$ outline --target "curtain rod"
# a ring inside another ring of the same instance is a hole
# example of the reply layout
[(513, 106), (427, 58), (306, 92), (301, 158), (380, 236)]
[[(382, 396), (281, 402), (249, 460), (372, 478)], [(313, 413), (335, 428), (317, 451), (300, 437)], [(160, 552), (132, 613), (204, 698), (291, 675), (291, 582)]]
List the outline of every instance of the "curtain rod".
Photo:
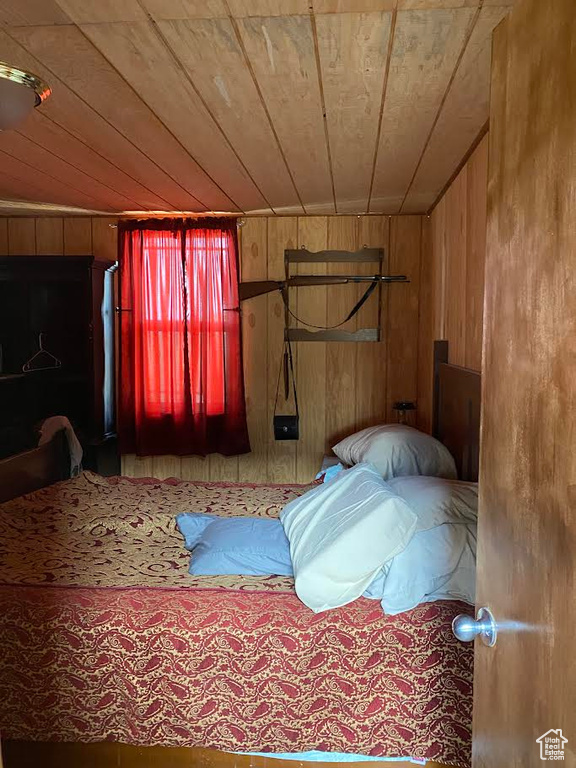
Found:
[[(238, 219), (236, 223), (238, 228), (243, 227), (246, 223), (246, 219), (242, 217)], [(109, 228), (117, 229), (119, 224), (108, 224)], [(135, 220), (144, 220), (144, 218), (150, 218), (148, 217), (143, 217)], [(160, 220), (164, 217), (156, 217)], [(202, 218), (212, 218), (210, 217), (199, 217)], [(176, 217), (170, 217), (173, 218), (178, 218)], [(124, 219), (127, 220), (132, 220), (130, 219)], [(168, 216), (164, 218), (169, 218)], [(155, 217), (150, 217), (153, 218)], [(234, 217), (229, 217), (232, 218)]]

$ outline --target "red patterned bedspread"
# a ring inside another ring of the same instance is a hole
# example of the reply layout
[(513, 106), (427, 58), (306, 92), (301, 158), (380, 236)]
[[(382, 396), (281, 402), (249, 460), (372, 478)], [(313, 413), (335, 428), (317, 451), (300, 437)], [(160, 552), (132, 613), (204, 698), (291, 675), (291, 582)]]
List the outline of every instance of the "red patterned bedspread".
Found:
[[(114, 740), (133, 744), (208, 747), (232, 751), (341, 751), (392, 757), (418, 756), (458, 766), (469, 766), (472, 670), (472, 650), (453, 639), (449, 623), (461, 605), (437, 602), (396, 617), (384, 617), (378, 602), (362, 599), (340, 609), (315, 616), (297, 600), (288, 580), (252, 580), (223, 584), (209, 579), (192, 585), (157, 582), (157, 568), (141, 569), (148, 539), (155, 557), (163, 535), (166, 560), (173, 562), (172, 529), (165, 518), (183, 503), (197, 511), (210, 500), (213, 512), (218, 496), (217, 485), (111, 482), (90, 475), (0, 506), (0, 729), (4, 738), (74, 741)], [(221, 486), (220, 495), (229, 514), (275, 514), (288, 497), (306, 489), (290, 487)], [(69, 553), (78, 570), (76, 586), (70, 568), (61, 565), (66, 551), (65, 515), (74, 520), (73, 529), (83, 531), (85, 559), (81, 561), (81, 537), (68, 530)], [(120, 561), (132, 550), (136, 538), (141, 552), (131, 586), (127, 562), (116, 571), (113, 552)], [(11, 556), (10, 531), (18, 530), (20, 563)], [(122, 578), (115, 588), (108, 583), (103, 560)], [(34, 576), (32, 552), (36, 551), (40, 568)], [(113, 498), (116, 503), (115, 524), (108, 508)], [(174, 562), (185, 571), (186, 553)], [(42, 555), (42, 541), (50, 554)]]

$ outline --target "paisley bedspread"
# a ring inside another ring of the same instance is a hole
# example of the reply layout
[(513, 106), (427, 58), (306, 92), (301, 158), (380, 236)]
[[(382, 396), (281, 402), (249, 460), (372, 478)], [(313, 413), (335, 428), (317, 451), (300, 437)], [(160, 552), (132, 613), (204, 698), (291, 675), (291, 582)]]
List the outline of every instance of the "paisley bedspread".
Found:
[(340, 751), (392, 757), (420, 756), (458, 766), (469, 766), (472, 675), (472, 650), (453, 639), (449, 623), (462, 606), (441, 601), (398, 616), (384, 616), (378, 602), (362, 599), (340, 609), (315, 616), (297, 600), (290, 578), (192, 577), (187, 574), (188, 555), (174, 524), (174, 516), (181, 511), (206, 511), (220, 514), (276, 516), (287, 501), (308, 489), (304, 486), (265, 486), (101, 478), (86, 472), (80, 477), (0, 505), (0, 728), (3, 738), (79, 741), (111, 740), (142, 745), (199, 746), (232, 751)]

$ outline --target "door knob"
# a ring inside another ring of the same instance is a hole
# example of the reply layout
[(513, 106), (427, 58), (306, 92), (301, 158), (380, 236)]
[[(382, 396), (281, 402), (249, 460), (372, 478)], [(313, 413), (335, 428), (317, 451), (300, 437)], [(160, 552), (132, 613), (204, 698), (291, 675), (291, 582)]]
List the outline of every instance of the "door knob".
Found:
[(495, 645), (497, 637), (497, 626), (491, 611), (485, 607), (481, 607), (477, 613), (476, 620), (471, 616), (463, 614), (456, 616), (452, 623), (452, 629), (456, 638), (464, 642), (470, 642), (474, 640), (476, 636), (480, 636), (484, 644), (491, 647)]

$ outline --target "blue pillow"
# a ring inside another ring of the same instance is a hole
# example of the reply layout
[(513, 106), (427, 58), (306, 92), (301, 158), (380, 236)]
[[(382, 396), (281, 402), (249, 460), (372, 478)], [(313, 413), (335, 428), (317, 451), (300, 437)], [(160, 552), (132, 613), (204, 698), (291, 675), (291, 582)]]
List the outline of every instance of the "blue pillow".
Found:
[(204, 513), (183, 513), (176, 516), (176, 525), (184, 537), (186, 549), (191, 550), (195, 547), (206, 527), (212, 523), (216, 518), (216, 516)]
[(293, 572), (288, 539), (279, 520), (249, 517), (221, 518), (194, 513), (178, 515), (177, 525), (185, 537), (186, 547), (193, 550), (189, 570), (191, 575), (269, 575), (292, 576)]

